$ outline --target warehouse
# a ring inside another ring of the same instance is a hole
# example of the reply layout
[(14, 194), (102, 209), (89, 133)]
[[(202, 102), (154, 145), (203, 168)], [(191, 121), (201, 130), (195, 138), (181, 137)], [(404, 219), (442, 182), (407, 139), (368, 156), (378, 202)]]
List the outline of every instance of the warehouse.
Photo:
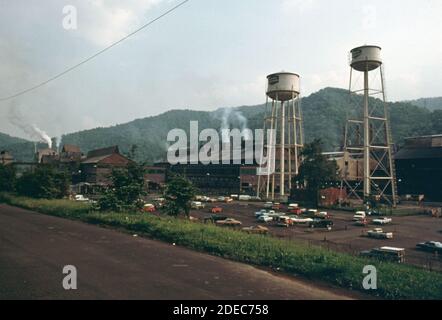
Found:
[(439, 135), (415, 137), (406, 139), (404, 147), (397, 152), (395, 156), (396, 169), (397, 173), (398, 191), (401, 196), (410, 195), (424, 195), (426, 201), (442, 201), (442, 134)]

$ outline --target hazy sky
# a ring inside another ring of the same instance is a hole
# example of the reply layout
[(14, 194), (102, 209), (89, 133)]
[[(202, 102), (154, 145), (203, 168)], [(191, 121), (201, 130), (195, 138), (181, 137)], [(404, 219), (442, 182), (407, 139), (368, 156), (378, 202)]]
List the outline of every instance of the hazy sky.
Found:
[[(328, 86), (347, 88), (348, 79), (348, 50), (363, 44), (376, 44), (383, 47), (389, 100), (401, 100), (442, 95), (442, 0), (363, 0), (191, 0), (185, 6), (92, 61), (62, 78), (34, 92), (8, 102), (0, 102), (0, 132), (29, 138), (25, 133), (11, 123), (11, 109), (15, 109), (14, 115), (45, 130), (53, 137), (63, 133), (120, 123), (178, 108), (212, 110), (219, 107), (257, 104), (265, 101), (266, 74), (283, 70), (301, 74), (303, 96)], [(78, 62), (135, 29), (179, 2), (175, 0), (0, 0), (0, 97), (7, 96), (43, 80)], [(78, 27), (75, 31), (63, 29), (63, 7), (72, 4), (77, 9)]]

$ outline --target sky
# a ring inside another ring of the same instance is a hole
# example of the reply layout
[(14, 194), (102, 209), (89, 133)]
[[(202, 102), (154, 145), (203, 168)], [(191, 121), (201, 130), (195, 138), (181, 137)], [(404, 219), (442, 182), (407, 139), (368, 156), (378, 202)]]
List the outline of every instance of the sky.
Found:
[[(159, 114), (172, 109), (214, 110), (218, 108), (259, 104), (265, 101), (266, 75), (283, 70), (300, 73), (302, 95), (306, 96), (325, 87), (347, 88), (349, 79), (348, 53), (350, 49), (365, 44), (381, 45), (385, 69), (387, 97), (391, 101), (442, 96), (442, 1), (438, 0), (229, 0), (191, 0), (176, 11), (74, 71), (39, 89), (15, 99), (0, 103), (0, 132), (26, 138), (32, 138), (17, 122), (17, 118), (24, 123), (33, 124), (55, 137), (65, 133), (128, 122), (135, 119)], [(43, 81), (102, 49), (180, 2), (176, 0), (0, 0), (0, 98), (13, 94)], [(70, 6), (74, 7), (77, 20), (73, 18)]]

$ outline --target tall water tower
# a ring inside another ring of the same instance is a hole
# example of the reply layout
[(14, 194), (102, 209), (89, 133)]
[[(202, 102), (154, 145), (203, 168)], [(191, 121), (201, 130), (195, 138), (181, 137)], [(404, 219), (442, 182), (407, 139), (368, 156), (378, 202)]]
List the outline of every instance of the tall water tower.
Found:
[(297, 175), (299, 170), (301, 149), (303, 146), (303, 139), (302, 116), (300, 104), (300, 76), (294, 73), (284, 72), (272, 74), (267, 77), (268, 82), (267, 89), (266, 114), (264, 122), (264, 131), (267, 132), (267, 129), (273, 129), (275, 136), (271, 137), (270, 140), (274, 139), (276, 143), (273, 145), (267, 140), (264, 145), (263, 150), (267, 157), (265, 174), (258, 177), (258, 196), (273, 200), (278, 199), (285, 199), (290, 193), (292, 186), (292, 178)]
[(342, 174), (342, 188), (346, 188), (350, 197), (352, 195), (361, 200), (366, 200), (373, 198), (379, 201), (383, 200), (395, 206), (397, 202), (396, 182), (393, 155), (393, 145), (386, 101), (383, 63), (381, 57), (381, 48), (377, 46), (366, 45), (352, 49), (350, 55), (350, 86), (349, 86), (351, 105), (346, 126), (344, 144), (344, 168)]

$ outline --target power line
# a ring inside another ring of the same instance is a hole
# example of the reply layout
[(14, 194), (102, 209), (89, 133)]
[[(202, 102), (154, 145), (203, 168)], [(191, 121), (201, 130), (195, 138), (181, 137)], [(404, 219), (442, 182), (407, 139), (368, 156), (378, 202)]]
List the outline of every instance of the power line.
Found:
[(191, 0), (184, 0), (164, 13), (145, 24), (122, 38), (101, 50), (78, 63), (61, 72), (46, 80), (40, 83), (21, 91), (6, 97), (0, 98), (0, 102), (7, 101), (28, 93), (46, 85), (47, 84), (63, 76), (86, 63), (92, 60), (98, 56), (112, 48), (144, 29), (151, 25), (157, 21), (171, 13)]

